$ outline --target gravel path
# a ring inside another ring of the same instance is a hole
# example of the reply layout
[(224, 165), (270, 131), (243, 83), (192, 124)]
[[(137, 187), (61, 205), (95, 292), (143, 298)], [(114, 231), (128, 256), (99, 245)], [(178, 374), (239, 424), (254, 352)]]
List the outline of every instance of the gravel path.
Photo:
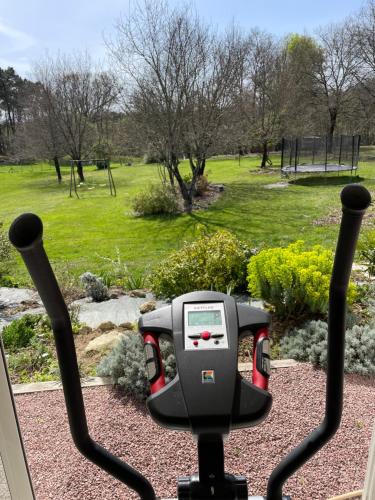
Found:
[[(83, 458), (74, 448), (69, 434), (62, 391), (17, 395), (16, 402), (37, 499), (82, 500), (106, 500), (135, 499), (136, 495)], [(324, 372), (313, 370), (309, 365), (300, 364), (293, 368), (281, 369), (273, 373), (271, 386), (274, 399), (273, 408), (267, 420), (256, 428), (232, 432), (226, 444), (226, 471), (246, 475), (250, 485), (250, 494), (265, 494), (267, 478), (277, 462), (314, 427), (320, 422), (324, 401)], [(94, 438), (144, 473), (152, 482), (158, 495), (170, 497), (176, 494), (176, 476), (189, 475), (196, 471), (196, 448), (189, 434), (167, 431), (153, 423), (142, 405), (118, 395), (111, 389), (100, 387), (83, 389), (90, 428)], [(294, 500), (322, 500), (332, 495), (362, 488), (367, 462), (368, 449), (375, 413), (375, 381), (357, 376), (345, 376), (345, 406), (342, 425), (335, 438), (288, 482), (284, 492), (292, 495)]]

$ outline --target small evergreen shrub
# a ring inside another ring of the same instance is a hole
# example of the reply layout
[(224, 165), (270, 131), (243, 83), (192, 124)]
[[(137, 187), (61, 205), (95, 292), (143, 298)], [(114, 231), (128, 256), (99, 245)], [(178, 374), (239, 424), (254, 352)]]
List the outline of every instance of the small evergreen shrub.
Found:
[(108, 288), (104, 285), (103, 280), (90, 272), (87, 272), (80, 276), (80, 279), (85, 289), (87, 296), (91, 297), (95, 302), (100, 302), (108, 299), (109, 297), (108, 292)]
[(202, 236), (192, 243), (185, 243), (180, 250), (172, 252), (154, 271), (150, 279), (151, 287), (155, 295), (171, 298), (195, 290), (214, 290), (224, 292), (242, 289), (246, 287), (246, 266), (251, 254), (249, 249), (232, 232), (221, 230), (212, 235), (206, 235)]
[[(143, 400), (147, 398), (150, 392), (148, 379), (147, 379), (143, 341), (141, 335), (135, 333), (133, 334), (124, 334), (114, 349), (104, 358), (101, 361), (97, 368), (97, 374), (100, 376), (110, 376), (116, 384), (124, 388), (127, 393), (133, 395), (139, 400)], [(167, 382), (173, 379), (176, 373), (176, 363), (172, 343), (164, 340), (160, 340), (160, 346), (166, 379)]]
[(171, 186), (162, 184), (151, 184), (148, 188), (136, 195), (132, 202), (133, 211), (139, 216), (158, 215), (172, 215), (177, 213), (180, 211), (179, 200), (178, 196)]
[[(284, 317), (290, 315), (300, 315), (306, 313), (326, 313), (328, 305), (329, 289), (333, 260), (333, 253), (319, 245), (306, 249), (303, 241), (297, 241), (284, 248), (280, 247), (262, 250), (250, 260), (248, 267), (248, 288), (252, 295), (263, 299), (272, 305), (279, 316)], [(349, 302), (353, 301), (355, 294), (355, 286), (350, 284), (348, 295)]]
[[(280, 350), (282, 357), (295, 359), (299, 361), (311, 362), (314, 366), (326, 368), (327, 362), (327, 344), (328, 326), (326, 322), (320, 321), (311, 321), (302, 328), (293, 330), (280, 341)], [(344, 372), (371, 376), (375, 375), (375, 327), (372, 325), (355, 325), (346, 331), (345, 360)]]
[(22, 348), (29, 346), (31, 341), (36, 333), (36, 326), (41, 319), (41, 315), (33, 315), (27, 314), (20, 318), (13, 321), (2, 330), (2, 337), (4, 348), (10, 353)]

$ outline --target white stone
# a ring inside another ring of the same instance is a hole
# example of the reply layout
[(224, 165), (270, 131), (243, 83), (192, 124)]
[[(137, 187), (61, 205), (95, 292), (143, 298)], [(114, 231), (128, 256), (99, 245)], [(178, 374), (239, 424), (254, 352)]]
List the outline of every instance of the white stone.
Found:
[(93, 351), (102, 353), (111, 349), (116, 346), (120, 339), (123, 334), (117, 331), (111, 331), (113, 332), (106, 333), (99, 336), (89, 342), (85, 349), (85, 354)]

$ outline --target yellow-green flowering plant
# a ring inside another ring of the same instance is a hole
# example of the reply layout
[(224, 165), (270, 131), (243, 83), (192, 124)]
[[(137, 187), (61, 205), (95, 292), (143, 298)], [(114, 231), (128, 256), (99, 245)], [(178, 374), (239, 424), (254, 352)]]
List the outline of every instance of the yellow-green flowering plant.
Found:
[[(280, 247), (262, 250), (259, 254), (251, 258), (248, 267), (248, 288), (252, 295), (261, 298), (271, 304), (277, 314), (281, 316), (298, 315), (305, 313), (326, 313), (328, 305), (329, 288), (333, 262), (333, 253), (320, 245), (316, 245), (308, 249), (303, 241), (299, 240), (286, 247)], [(352, 283), (349, 288), (348, 297), (349, 302), (352, 302), (355, 296), (355, 287)]]

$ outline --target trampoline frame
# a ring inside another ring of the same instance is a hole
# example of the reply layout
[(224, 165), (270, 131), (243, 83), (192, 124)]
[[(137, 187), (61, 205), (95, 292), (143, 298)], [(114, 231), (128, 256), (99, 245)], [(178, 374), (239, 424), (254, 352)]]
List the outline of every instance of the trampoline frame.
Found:
[[(328, 160), (329, 150), (329, 140), (328, 136), (323, 137), (301, 138), (296, 137), (289, 140), (291, 144), (289, 156), (286, 160), (286, 138), (282, 137), (281, 160), (281, 176), (287, 176), (293, 174), (330, 173), (335, 172), (337, 173), (350, 171), (351, 175), (358, 170), (358, 165), (361, 137), (360, 135), (346, 136), (340, 135), (340, 141), (339, 152), (337, 162), (332, 162), (332, 159)], [(311, 163), (299, 163), (300, 145), (304, 139), (313, 139), (313, 143), (311, 153)], [(342, 156), (343, 138), (348, 138), (351, 137), (351, 158), (349, 163), (342, 163)], [(316, 148), (315, 145), (317, 141), (325, 140), (325, 155), (324, 162), (315, 163)]]

